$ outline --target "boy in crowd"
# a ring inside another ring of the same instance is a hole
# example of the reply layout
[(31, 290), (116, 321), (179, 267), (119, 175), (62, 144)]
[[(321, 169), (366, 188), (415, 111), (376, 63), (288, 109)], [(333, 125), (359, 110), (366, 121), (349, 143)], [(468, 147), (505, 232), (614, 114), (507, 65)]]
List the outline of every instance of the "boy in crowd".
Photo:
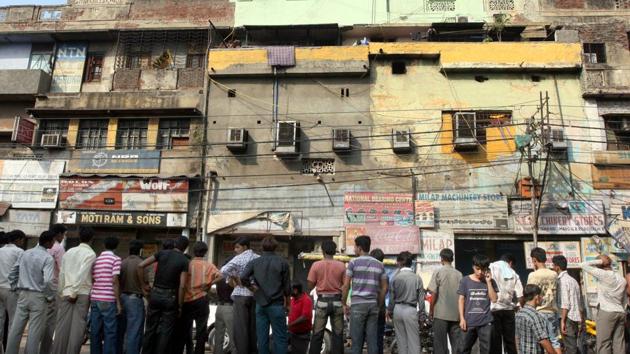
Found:
[(478, 254), (473, 257), (473, 273), (463, 278), (460, 282), (458, 291), (459, 297), (459, 305), (460, 327), (464, 334), (462, 340), (460, 353), (465, 354), (470, 354), (474, 344), (479, 338), (479, 350), (480, 354), (490, 354), (490, 349), (492, 333), (492, 323), (493, 319), (490, 308), (491, 303), (497, 302), (497, 294), (498, 288), (496, 283), (492, 278), (489, 268), (490, 262), (487, 256)]

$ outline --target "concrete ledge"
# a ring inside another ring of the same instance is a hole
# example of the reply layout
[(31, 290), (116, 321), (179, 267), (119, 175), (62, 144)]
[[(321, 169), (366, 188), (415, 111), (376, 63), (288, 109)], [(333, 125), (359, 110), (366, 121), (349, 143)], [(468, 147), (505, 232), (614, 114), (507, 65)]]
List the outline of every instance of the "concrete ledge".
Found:
[(14, 96), (27, 95), (36, 95), (48, 91), (51, 80), (51, 75), (41, 70), (26, 69), (22, 70), (0, 70), (0, 81), (3, 85), (0, 85), (0, 95), (10, 95)]

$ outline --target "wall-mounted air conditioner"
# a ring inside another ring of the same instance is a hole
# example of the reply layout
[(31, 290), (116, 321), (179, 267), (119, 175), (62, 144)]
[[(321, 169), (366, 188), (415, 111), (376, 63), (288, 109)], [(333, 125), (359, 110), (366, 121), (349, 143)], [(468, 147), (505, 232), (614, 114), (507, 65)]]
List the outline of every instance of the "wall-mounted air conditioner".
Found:
[(62, 146), (62, 142), (63, 138), (61, 134), (42, 134), (40, 144), (41, 147), (48, 148), (58, 148)]
[(551, 151), (556, 152), (562, 152), (568, 150), (568, 144), (564, 137), (564, 132), (562, 128), (553, 128), (544, 130), (544, 138), (545, 144), (549, 147)]
[(293, 121), (281, 121), (277, 123), (276, 136), (276, 147), (275, 154), (279, 156), (291, 156), (299, 153), (300, 137), (300, 128), (299, 122)]
[(333, 150), (338, 151), (347, 151), (351, 149), (350, 141), (351, 139), (351, 133), (350, 129), (333, 129), (332, 133), (333, 137)]
[(248, 134), (247, 130), (240, 128), (229, 128), (227, 131), (227, 143), (226, 145), (229, 150), (235, 152), (241, 152), (247, 150)]
[(476, 150), (478, 146), (476, 120), (476, 112), (456, 112), (454, 115), (454, 129), (453, 133), (454, 141), (454, 147), (456, 151), (467, 151)]
[(412, 149), (411, 135), (408, 129), (402, 130), (392, 130), (392, 147), (394, 152), (399, 153), (406, 153), (411, 151)]

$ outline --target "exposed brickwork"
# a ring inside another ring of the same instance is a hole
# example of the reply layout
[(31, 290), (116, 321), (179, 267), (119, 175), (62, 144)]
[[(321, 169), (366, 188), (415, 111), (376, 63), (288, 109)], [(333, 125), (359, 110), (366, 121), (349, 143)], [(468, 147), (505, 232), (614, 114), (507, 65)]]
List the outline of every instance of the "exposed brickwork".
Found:
[(201, 68), (197, 69), (179, 69), (178, 72), (177, 88), (202, 88), (204, 80), (204, 69)]
[(198, 20), (211, 20), (215, 25), (219, 26), (232, 25), (234, 16), (234, 5), (227, 0), (189, 0), (185, 1), (159, 0), (148, 1), (147, 0), (134, 2), (129, 15), (130, 19), (139, 19), (146, 20), (155, 19), (165, 23), (174, 20), (178, 20), (185, 19), (193, 21)]
[(134, 90), (139, 88), (140, 69), (118, 69), (114, 74), (114, 90)]
[(559, 9), (580, 9), (584, 8), (585, 3), (584, 0), (559, 0), (555, 1), (555, 7)]
[(615, 0), (586, 0), (587, 6), (587, 8), (592, 9), (614, 9), (615, 7)]

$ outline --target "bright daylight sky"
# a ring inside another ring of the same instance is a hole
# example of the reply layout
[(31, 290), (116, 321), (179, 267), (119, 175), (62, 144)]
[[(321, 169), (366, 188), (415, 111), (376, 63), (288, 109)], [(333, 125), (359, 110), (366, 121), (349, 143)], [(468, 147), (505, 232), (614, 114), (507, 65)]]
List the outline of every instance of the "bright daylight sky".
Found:
[(0, 6), (19, 5), (50, 5), (65, 4), (67, 0), (0, 0)]

